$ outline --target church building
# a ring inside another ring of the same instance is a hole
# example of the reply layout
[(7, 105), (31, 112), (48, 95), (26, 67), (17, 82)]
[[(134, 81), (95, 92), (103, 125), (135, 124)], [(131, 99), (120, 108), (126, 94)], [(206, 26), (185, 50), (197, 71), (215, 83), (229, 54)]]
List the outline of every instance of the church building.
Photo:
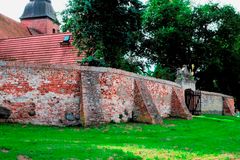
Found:
[(54, 10), (51, 3), (51, 0), (30, 0), (28, 4), (26, 5), (23, 13), (20, 18), (21, 22), (20, 23), (0, 13), (0, 60), (11, 61), (18, 61), (27, 63), (50, 64), (73, 64), (82, 59), (83, 56), (78, 57), (78, 51), (72, 44), (72, 37), (71, 33), (60, 33), (59, 24)]

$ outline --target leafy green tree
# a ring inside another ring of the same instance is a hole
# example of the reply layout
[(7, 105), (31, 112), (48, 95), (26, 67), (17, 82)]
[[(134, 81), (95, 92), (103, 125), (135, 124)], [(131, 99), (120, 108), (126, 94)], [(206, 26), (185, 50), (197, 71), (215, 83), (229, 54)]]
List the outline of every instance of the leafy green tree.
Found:
[(222, 67), (222, 63), (225, 59), (222, 58), (228, 56), (229, 51), (233, 53), (234, 51), (233, 45), (240, 32), (237, 22), (234, 25), (233, 21), (238, 21), (239, 16), (233, 8), (229, 6), (219, 7), (219, 4), (205, 4), (207, 5), (197, 7), (193, 11), (193, 22), (194, 30), (192, 40), (192, 51), (198, 61), (195, 62), (197, 67), (201, 69), (202, 73), (206, 69), (211, 65), (216, 65), (220, 71)]
[(193, 50), (196, 54), (200, 56), (201, 54), (206, 57), (201, 61), (200, 65), (200, 72), (196, 75), (199, 79), (197, 83), (198, 87), (205, 90), (216, 91), (235, 96), (239, 101), (240, 97), (240, 90), (237, 88), (240, 88), (240, 62), (240, 51), (238, 46), (239, 42), (240, 32), (240, 15), (230, 6), (219, 7), (217, 4), (208, 4), (195, 9), (195, 20), (196, 26), (200, 26), (195, 33), (195, 39), (199, 39), (196, 41), (194, 41)]
[(190, 2), (187, 0), (150, 0), (147, 6), (146, 12), (144, 13), (143, 20), (143, 25), (145, 33), (146, 38), (142, 45), (143, 51), (145, 56), (151, 59), (154, 63), (161, 64), (161, 66), (170, 69), (171, 72), (176, 72), (176, 68), (181, 67), (185, 64), (191, 64), (191, 39), (193, 30), (191, 20), (192, 22), (192, 12), (190, 6)]
[(240, 84), (239, 59), (240, 51), (239, 53), (240, 21), (240, 16), (232, 6), (225, 6), (221, 7), (217, 4), (211, 3), (193, 8), (192, 9), (188, 0), (150, 0), (143, 18), (143, 26), (146, 38), (143, 43), (142, 47), (143, 55), (148, 58), (153, 62), (161, 65), (160, 72), (163, 68), (170, 69), (171, 74), (175, 72), (177, 68), (185, 64), (190, 68), (194, 65), (194, 70), (198, 88), (211, 91), (216, 91), (233, 95), (239, 99)]
[[(162, 67), (162, 65), (161, 64), (157, 64), (153, 66), (151, 66), (148, 64), (146, 64), (145, 69), (146, 70), (145, 73), (146, 76), (149, 76), (161, 79), (170, 80), (174, 80), (175, 76), (175, 73), (171, 72), (171, 70), (170, 69), (166, 67)], [(152, 69), (153, 67), (153, 71)]]
[(182, 67), (182, 65), (187, 65), (190, 69), (193, 63), (195, 67), (195, 71), (200, 69), (203, 71), (212, 63), (219, 63), (221, 62), (220, 58), (224, 49), (231, 44), (235, 44), (236, 38), (239, 34), (239, 25), (237, 25), (239, 21), (237, 17), (239, 16), (232, 7), (227, 6), (221, 7), (217, 4), (209, 4), (192, 9), (188, 0), (150, 0), (145, 13), (143, 22), (146, 38), (143, 44), (143, 50), (146, 57), (150, 58), (153, 62), (162, 64), (162, 66), (170, 68), (172, 72), (175, 72), (178, 67)]
[(136, 71), (139, 69), (138, 66), (137, 61), (130, 61), (131, 57), (133, 57), (134, 53), (138, 47), (138, 42), (141, 37), (141, 18), (142, 12), (144, 7), (140, 1), (136, 0), (69, 0), (68, 7), (63, 13), (63, 31), (70, 31), (73, 35), (74, 40), (74, 44), (80, 51), (80, 53), (85, 52), (87, 57), (83, 61), (90, 65), (99, 66), (108, 66), (132, 71)]

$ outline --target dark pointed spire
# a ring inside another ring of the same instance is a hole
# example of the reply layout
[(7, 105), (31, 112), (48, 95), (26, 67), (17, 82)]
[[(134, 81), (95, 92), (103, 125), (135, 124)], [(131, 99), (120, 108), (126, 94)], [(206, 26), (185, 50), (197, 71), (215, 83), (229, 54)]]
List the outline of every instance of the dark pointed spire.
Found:
[(30, 1), (26, 6), (22, 16), (19, 18), (22, 20), (24, 19), (39, 18), (47, 17), (55, 21), (57, 21), (56, 14), (51, 4), (51, 0), (30, 0)]

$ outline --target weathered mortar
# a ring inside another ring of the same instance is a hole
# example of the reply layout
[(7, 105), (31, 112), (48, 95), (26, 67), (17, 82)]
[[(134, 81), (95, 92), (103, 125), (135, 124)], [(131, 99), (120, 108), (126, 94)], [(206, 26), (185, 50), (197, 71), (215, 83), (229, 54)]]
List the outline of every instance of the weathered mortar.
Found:
[[(95, 104), (83, 102), (84, 109), (86, 114), (84, 118), (84, 125), (88, 125), (92, 124), (92, 121), (96, 121), (93, 123), (107, 123), (112, 121), (115, 122), (127, 122), (128, 120), (132, 120), (134, 113), (134, 108), (136, 107), (134, 91), (135, 85), (134, 86), (135, 81), (142, 81), (142, 85), (147, 86), (144, 87), (146, 91), (149, 95), (157, 110), (157, 114), (161, 117), (165, 117), (174, 116), (189, 119), (191, 119), (191, 115), (188, 111), (185, 105), (184, 100), (184, 91), (181, 86), (173, 82), (147, 77), (140, 76), (136, 74), (120, 70), (108, 68), (90, 67), (80, 67), (81, 72), (82, 76), (82, 91), (87, 93), (83, 95), (83, 100), (94, 99), (95, 95), (91, 94), (93, 88), (100, 98), (98, 102), (98, 106), (95, 110), (92, 108)], [(143, 101), (150, 101), (146, 98), (149, 96), (143, 96)], [(94, 77), (94, 82), (91, 82), (88, 77)], [(175, 90), (175, 96), (172, 97), (172, 90)], [(142, 119), (138, 119), (137, 121), (147, 122), (143, 119)], [(152, 118), (152, 121), (147, 123), (156, 123)], [(85, 110), (90, 106), (92, 109)], [(175, 99), (179, 103), (174, 103)], [(95, 112), (99, 110), (99, 115)], [(146, 112), (149, 109), (145, 108)]]
[(203, 91), (201, 91), (201, 101), (202, 111), (203, 113), (214, 114), (221, 114), (230, 115), (234, 115), (234, 98), (231, 96), (226, 95), (218, 93)]
[[(41, 124), (54, 125), (76, 125), (81, 123), (86, 126), (112, 122), (126, 122), (133, 119), (134, 109), (138, 104), (134, 102), (135, 95), (134, 91), (135, 87), (135, 81), (141, 81), (141, 85), (148, 95), (140, 94), (143, 102), (152, 102), (151, 106), (155, 106), (156, 109), (147, 108), (147, 110), (152, 117), (156, 117), (155, 113), (160, 117), (176, 116), (189, 119), (191, 115), (186, 108), (184, 101), (184, 90), (177, 84), (173, 82), (147, 77), (140, 76), (136, 74), (115, 69), (107, 68), (90, 67), (73, 65), (69, 66), (63, 65), (41, 65), (27, 64), (12, 62), (0, 62), (0, 105), (12, 111), (10, 118), (1, 121)], [(154, 123), (154, 119), (149, 123)], [(140, 121), (145, 121), (140, 118)]]
[(31, 123), (36, 124), (59, 125), (64, 125), (79, 124), (80, 122), (79, 102), (80, 96), (79, 86), (80, 82), (79, 71), (77, 70), (52, 67), (53, 66), (42, 66), (21, 64), (9, 63), (4, 65), (2, 61), (0, 69), (0, 105), (12, 111), (11, 116), (5, 121), (10, 122)]
[(139, 80), (135, 80), (135, 87), (134, 92), (135, 96), (134, 97), (135, 107), (133, 112), (134, 114), (134, 121), (136, 118), (136, 121), (141, 122), (151, 123), (156, 124), (162, 124), (163, 122), (162, 123), (161, 113), (153, 101), (153, 99), (151, 95), (150, 90), (148, 90), (146, 85), (145, 85), (143, 81)]

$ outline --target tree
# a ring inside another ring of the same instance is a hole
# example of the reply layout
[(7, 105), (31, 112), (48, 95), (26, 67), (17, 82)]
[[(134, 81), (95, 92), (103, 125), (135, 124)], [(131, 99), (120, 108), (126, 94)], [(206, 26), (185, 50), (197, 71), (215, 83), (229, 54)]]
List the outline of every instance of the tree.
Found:
[[(220, 7), (216, 4), (209, 4), (195, 9), (196, 18), (195, 23), (199, 26), (198, 30), (195, 35), (196, 39), (202, 39), (195, 42), (193, 46), (194, 50), (193, 51), (199, 55), (203, 55), (207, 57), (201, 62), (200, 72), (196, 75), (199, 79), (197, 83), (198, 88), (211, 91), (216, 91), (235, 96), (240, 101), (240, 92), (238, 88), (240, 88), (240, 51), (238, 46), (239, 42), (240, 32), (240, 15), (230, 6), (226, 6)], [(203, 49), (199, 49), (198, 45)]]
[(80, 51), (80, 53), (85, 52), (87, 57), (82, 62), (88, 62), (89, 65), (102, 66), (107, 66), (129, 70), (134, 71), (138, 71), (138, 64), (136, 60), (132, 61), (127, 61), (134, 53), (138, 46), (138, 39), (141, 38), (141, 18), (143, 7), (142, 3), (137, 0), (70, 0), (67, 9), (63, 13), (63, 31), (69, 30), (73, 35), (74, 39), (74, 44)]
[(190, 50), (192, 33), (193, 30), (191, 22), (192, 17), (191, 16), (190, 2), (187, 0), (171, 0), (173, 1), (165, 0), (150, 0), (147, 7), (146, 11), (143, 17), (143, 25), (146, 37), (145, 41), (143, 43), (142, 47), (144, 51), (144, 55), (155, 63), (159, 64), (163, 67), (170, 68), (171, 72), (175, 72), (177, 67), (181, 67), (185, 64), (191, 64), (191, 48)]
[(158, 78), (167, 80), (174, 79), (175, 73), (172, 73), (168, 67), (162, 67), (161, 64), (157, 64), (154, 69), (150, 76), (152, 76)]
[(160, 64), (164, 68), (169, 68), (172, 73), (176, 72), (176, 68), (187, 65), (189, 69), (194, 64), (194, 70), (198, 88), (210, 91), (216, 91), (233, 95), (240, 99), (239, 87), (240, 83), (239, 61), (240, 51), (239, 47), (240, 33), (240, 15), (230, 6), (225, 6), (221, 7), (217, 4), (211, 3), (193, 8), (192, 9), (188, 0), (150, 0), (143, 18), (143, 26), (146, 38), (142, 45), (143, 55), (150, 59), (153, 63)]

